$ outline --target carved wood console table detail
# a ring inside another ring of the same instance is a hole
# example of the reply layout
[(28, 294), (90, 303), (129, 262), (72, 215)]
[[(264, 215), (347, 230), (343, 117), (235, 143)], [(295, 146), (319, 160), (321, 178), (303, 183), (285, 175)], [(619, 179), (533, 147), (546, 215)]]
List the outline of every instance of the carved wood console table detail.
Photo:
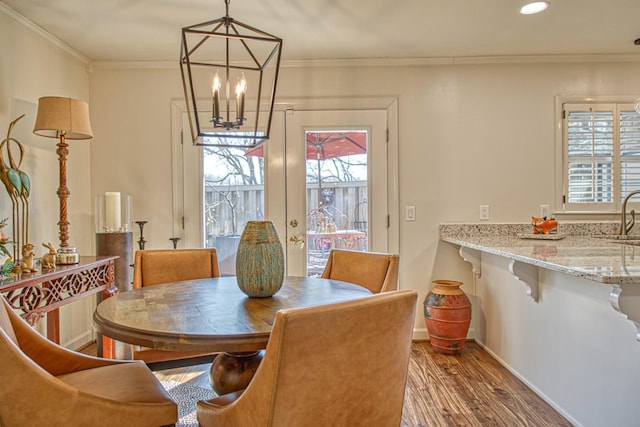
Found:
[(101, 297), (105, 298), (115, 294), (118, 290), (114, 283), (114, 260), (118, 257), (112, 256), (102, 256), (100, 257), (80, 257), (79, 263), (74, 265), (59, 265), (53, 269), (31, 273), (19, 273), (14, 280), (5, 280), (0, 285), (0, 292), (13, 308), (21, 312), (21, 316), (33, 326), (46, 314), (47, 318), (47, 337), (56, 343), (60, 343), (59, 318), (59, 308), (84, 297), (102, 292)]

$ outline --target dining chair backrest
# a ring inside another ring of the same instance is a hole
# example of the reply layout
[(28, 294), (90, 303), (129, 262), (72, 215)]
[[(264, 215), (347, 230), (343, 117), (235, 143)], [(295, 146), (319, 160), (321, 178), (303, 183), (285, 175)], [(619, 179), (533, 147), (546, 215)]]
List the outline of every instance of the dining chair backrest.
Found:
[(133, 288), (137, 288), (171, 282), (216, 277), (220, 277), (216, 248), (205, 248), (203, 249), (183, 249), (139, 250), (135, 252), (134, 267)]
[(141, 362), (110, 360), (84, 355), (57, 345), (41, 335), (16, 314), (4, 298), (0, 297), (0, 395), (0, 425), (4, 427), (37, 426), (63, 426), (84, 425), (112, 427), (127, 425), (155, 427), (174, 424), (178, 418), (177, 406), (152, 372)]
[(197, 416), (201, 426), (242, 426), (249, 425), (272, 426), (399, 426), (401, 420), (417, 299), (417, 293), (411, 289), (371, 295), (357, 300), (313, 307), (280, 310), (277, 314), (263, 360), (251, 382), (243, 392), (220, 396), (209, 401), (198, 402)]
[(398, 287), (398, 272), (399, 256), (394, 254), (371, 252), (363, 252), (347, 250), (331, 249), (327, 263), (321, 277), (334, 279), (352, 283), (365, 287), (374, 293), (396, 290)]

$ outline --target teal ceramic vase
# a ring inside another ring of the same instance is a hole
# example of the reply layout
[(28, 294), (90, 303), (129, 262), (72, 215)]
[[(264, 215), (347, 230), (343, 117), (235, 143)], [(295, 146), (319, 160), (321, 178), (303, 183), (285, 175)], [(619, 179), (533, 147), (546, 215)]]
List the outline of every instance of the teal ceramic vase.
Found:
[(250, 297), (269, 297), (275, 294), (282, 286), (284, 275), (284, 256), (282, 246), (273, 222), (269, 221), (248, 221), (239, 241), (236, 258), (236, 268), (237, 282), (240, 289)]

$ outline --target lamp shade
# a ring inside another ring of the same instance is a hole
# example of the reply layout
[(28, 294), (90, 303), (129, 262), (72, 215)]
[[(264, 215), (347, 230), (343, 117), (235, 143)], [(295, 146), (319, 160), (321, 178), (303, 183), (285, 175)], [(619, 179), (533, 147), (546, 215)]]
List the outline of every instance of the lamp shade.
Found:
[(58, 138), (62, 133), (66, 139), (75, 140), (89, 139), (93, 137), (89, 116), (89, 108), (86, 102), (70, 98), (58, 97), (42, 97), (39, 99), (37, 116), (33, 132), (38, 135), (53, 138)]

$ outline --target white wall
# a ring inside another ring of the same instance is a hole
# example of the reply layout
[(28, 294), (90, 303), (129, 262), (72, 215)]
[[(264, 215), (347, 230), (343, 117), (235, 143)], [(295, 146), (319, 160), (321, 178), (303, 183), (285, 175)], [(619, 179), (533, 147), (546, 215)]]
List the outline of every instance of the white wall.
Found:
[[(30, 177), (32, 189), (29, 199), (30, 205), (30, 240), (36, 247), (36, 256), (40, 256), (47, 251), (40, 245), (44, 242), (50, 242), (57, 246), (59, 242), (58, 236), (59, 202), (56, 192), (59, 184), (59, 170), (56, 149), (56, 139), (44, 138), (33, 134), (38, 99), (42, 96), (63, 96), (89, 100), (89, 79), (84, 61), (72, 52), (64, 50), (26, 25), (21, 18), (0, 4), (0, 30), (0, 50), (2, 57), (0, 64), (0, 136), (5, 137), (9, 123), (22, 114), (27, 114), (17, 123), (12, 136), (24, 145), (26, 151), (22, 168)], [(91, 217), (90, 190), (90, 141), (69, 141), (69, 156), (67, 164), (67, 179), (71, 194), (68, 203), (68, 214), (70, 225), (70, 243), (76, 246), (82, 255), (92, 255), (93, 231)], [(90, 327), (94, 299), (88, 297), (88, 301), (83, 301), (61, 309), (61, 343), (72, 347), (85, 343), (91, 339)], [(11, 201), (3, 187), (0, 191), (0, 218), (11, 217)], [(11, 237), (10, 225), (4, 230)]]

